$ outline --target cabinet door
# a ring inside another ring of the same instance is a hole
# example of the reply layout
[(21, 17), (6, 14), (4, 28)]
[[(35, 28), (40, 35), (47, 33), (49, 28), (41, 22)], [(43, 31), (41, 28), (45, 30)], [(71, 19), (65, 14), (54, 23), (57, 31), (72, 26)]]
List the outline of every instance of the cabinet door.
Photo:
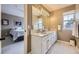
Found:
[(50, 39), (50, 43), (52, 46), (54, 39), (54, 37), (52, 33)]
[(52, 45), (53, 44), (54, 44), (56, 40), (56, 33), (51, 33), (48, 37), (48, 42), (47, 40), (48, 44), (48, 50)]
[(48, 36), (47, 36), (43, 38), (42, 41), (42, 53), (46, 53), (47, 49), (47, 42)]
[(51, 40), (53, 45), (57, 39), (57, 37), (56, 33), (52, 33), (51, 36)]
[(51, 34), (49, 34), (47, 42), (48, 42), (48, 49), (51, 47), (52, 43), (52, 41)]
[(34, 54), (41, 54), (41, 48), (42, 50), (41, 45), (41, 38), (36, 36), (32, 36), (31, 43), (31, 52)]

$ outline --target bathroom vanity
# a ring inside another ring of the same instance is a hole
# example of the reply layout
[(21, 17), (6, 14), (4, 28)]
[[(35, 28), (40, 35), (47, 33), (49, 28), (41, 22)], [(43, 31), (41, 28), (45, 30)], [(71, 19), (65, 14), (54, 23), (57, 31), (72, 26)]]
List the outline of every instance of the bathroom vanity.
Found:
[(47, 52), (52, 45), (57, 41), (57, 35), (56, 31), (51, 32), (53, 31), (48, 31), (44, 33), (38, 33), (32, 32), (31, 35), (32, 35), (31, 38), (31, 53), (34, 54), (43, 54), (47, 53)]

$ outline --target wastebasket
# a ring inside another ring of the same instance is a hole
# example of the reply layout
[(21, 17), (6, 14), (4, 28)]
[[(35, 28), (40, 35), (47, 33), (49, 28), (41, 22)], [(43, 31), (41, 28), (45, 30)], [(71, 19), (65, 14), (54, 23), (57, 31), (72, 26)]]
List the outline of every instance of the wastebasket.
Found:
[(75, 37), (72, 37), (70, 40), (70, 45), (72, 46), (76, 46), (76, 42)]

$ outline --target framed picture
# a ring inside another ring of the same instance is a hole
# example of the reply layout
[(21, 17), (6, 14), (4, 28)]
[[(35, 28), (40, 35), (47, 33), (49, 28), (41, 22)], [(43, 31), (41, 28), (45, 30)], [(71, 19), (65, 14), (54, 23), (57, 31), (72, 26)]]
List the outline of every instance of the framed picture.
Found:
[(2, 19), (2, 25), (9, 25), (9, 20), (7, 19)]
[(17, 22), (16, 20), (15, 25), (17, 26), (21, 26), (22, 25), (21, 22)]

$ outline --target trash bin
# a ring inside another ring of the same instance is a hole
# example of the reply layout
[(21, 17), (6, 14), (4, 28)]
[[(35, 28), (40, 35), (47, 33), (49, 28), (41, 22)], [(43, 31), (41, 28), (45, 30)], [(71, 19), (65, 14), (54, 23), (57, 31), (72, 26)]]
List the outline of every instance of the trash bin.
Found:
[(72, 37), (70, 40), (70, 45), (72, 46), (76, 46), (76, 42), (75, 37)]
[(79, 48), (79, 38), (76, 38), (76, 47)]

